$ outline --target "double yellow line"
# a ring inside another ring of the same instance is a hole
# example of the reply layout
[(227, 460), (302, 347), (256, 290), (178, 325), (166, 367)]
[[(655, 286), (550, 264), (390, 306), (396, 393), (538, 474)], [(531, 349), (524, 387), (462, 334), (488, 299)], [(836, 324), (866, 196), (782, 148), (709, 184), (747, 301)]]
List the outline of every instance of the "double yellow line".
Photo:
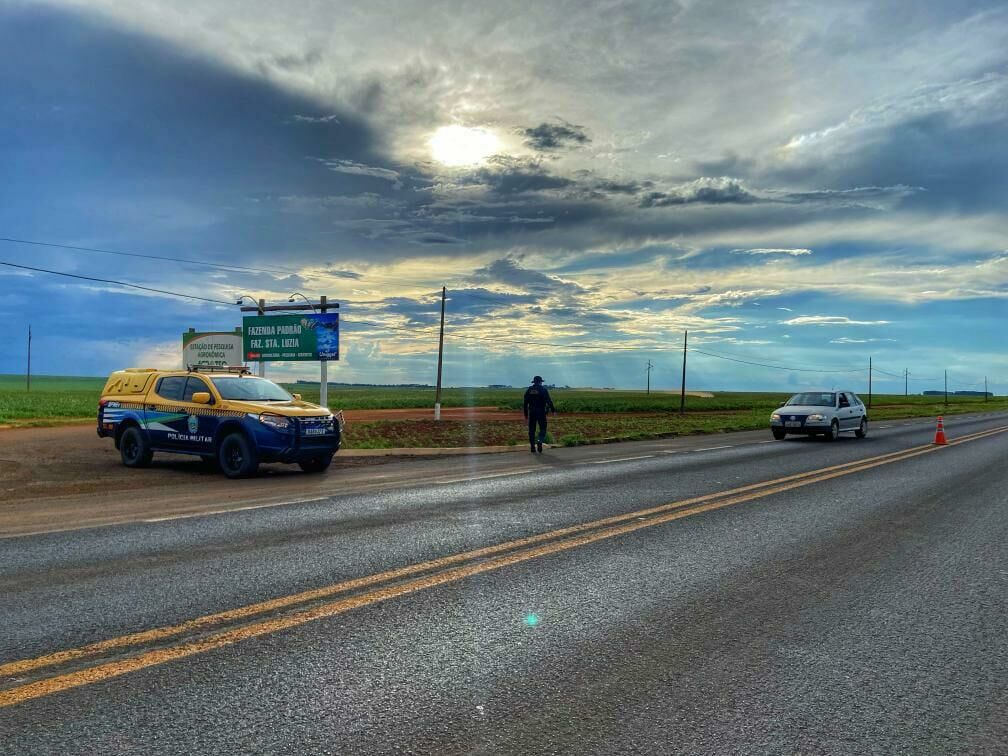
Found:
[[(622, 514), (342, 582), (328, 586), (201, 617), (175, 625), (152, 629), (34, 658), (0, 664), (0, 683), (13, 678), (17, 684), (0, 691), (1, 708), (204, 652), (433, 587), (698, 514), (727, 507), (945, 449), (930, 444)], [(949, 447), (1008, 431), (1008, 425), (964, 436), (949, 443)], [(39, 671), (44, 670), (40, 679), (24, 682), (24, 675), (39, 678)], [(333, 596), (352, 594), (332, 601)]]

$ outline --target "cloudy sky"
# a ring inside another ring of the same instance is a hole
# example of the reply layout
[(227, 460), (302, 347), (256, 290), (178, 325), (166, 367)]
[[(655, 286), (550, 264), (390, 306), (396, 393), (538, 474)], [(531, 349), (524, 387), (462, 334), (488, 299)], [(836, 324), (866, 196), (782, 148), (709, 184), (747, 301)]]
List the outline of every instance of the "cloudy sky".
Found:
[[(998, 392), (1008, 392), (1008, 213), (1008, 9), (1003, 2), (440, 2), (436, 0), (281, 4), (262, 0), (0, 2), (0, 236), (149, 256), (127, 256), (0, 241), (0, 261), (84, 276), (113, 279), (229, 303), (240, 293), (283, 302), (293, 290), (341, 302), (343, 354), (331, 380), (430, 383), (434, 379), (440, 287), (448, 287), (445, 376), (448, 385), (522, 384), (535, 372), (558, 384), (642, 387), (648, 359), (656, 363), (652, 386), (678, 387), (683, 329), (690, 330), (690, 384), (696, 388), (759, 389), (844, 385), (863, 391), (869, 355), (880, 369), (875, 389), (903, 390), (902, 370), (909, 369), (911, 390), (939, 388), (946, 368), (954, 388), (979, 388), (987, 374)], [(182, 330), (230, 329), (240, 323), (238, 308), (0, 266), (0, 313), (8, 333), (0, 374), (23, 370), (23, 331), (32, 323), (39, 372), (94, 375), (130, 365), (179, 364)], [(317, 376), (317, 365), (273, 365), (272, 376)], [(762, 368), (724, 358), (792, 367)]]

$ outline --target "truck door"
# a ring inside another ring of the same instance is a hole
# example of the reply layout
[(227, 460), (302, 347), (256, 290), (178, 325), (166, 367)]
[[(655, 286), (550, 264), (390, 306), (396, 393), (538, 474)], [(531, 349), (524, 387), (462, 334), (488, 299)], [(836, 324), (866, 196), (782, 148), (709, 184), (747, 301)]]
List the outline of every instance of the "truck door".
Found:
[(163, 449), (173, 449), (181, 446), (179, 436), (185, 433), (188, 413), (184, 412), (182, 401), (188, 376), (167, 376), (159, 379), (152, 394), (148, 395), (145, 411), (146, 426), (152, 446)]
[[(219, 418), (209, 409), (215, 401), (214, 395), (209, 386), (203, 378), (192, 375), (188, 377), (182, 399), (181, 406), (188, 414), (186, 419), (185, 436), (182, 443), (186, 450), (201, 453), (212, 453), (212, 442)], [(210, 404), (200, 404), (193, 401), (193, 395), (202, 392), (208, 393), (211, 397)]]

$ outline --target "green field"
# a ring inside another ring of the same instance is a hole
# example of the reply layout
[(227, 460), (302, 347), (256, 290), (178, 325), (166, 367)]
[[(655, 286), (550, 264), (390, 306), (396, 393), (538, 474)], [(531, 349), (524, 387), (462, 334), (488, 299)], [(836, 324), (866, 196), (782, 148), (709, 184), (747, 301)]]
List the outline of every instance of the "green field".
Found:
[[(570, 445), (603, 441), (766, 428), (769, 414), (789, 393), (717, 392), (712, 398), (688, 397), (685, 415), (679, 416), (679, 394), (613, 390), (556, 389), (552, 392), (560, 415), (549, 422), (553, 442)], [(0, 375), (0, 426), (34, 426), (93, 421), (104, 378), (39, 376), (33, 379), (31, 393), (26, 392), (23, 377)], [(439, 446), (502, 445), (523, 442), (524, 431), (513, 422), (491, 421), (474, 422), (458, 421), (383, 420), (348, 424), (346, 445), (357, 448), (381, 448)], [(997, 397), (985, 402), (982, 397), (950, 397), (946, 408), (941, 397), (874, 395), (870, 417), (875, 420), (1004, 409), (1008, 409), (1008, 397)], [(330, 387), (330, 406), (344, 410), (433, 407), (434, 389), (422, 388), (358, 387)], [(503, 389), (473, 388), (446, 388), (442, 393), (443, 407), (484, 406), (521, 410), (523, 388)], [(286, 386), (308, 401), (318, 401), (318, 385), (300, 384)]]

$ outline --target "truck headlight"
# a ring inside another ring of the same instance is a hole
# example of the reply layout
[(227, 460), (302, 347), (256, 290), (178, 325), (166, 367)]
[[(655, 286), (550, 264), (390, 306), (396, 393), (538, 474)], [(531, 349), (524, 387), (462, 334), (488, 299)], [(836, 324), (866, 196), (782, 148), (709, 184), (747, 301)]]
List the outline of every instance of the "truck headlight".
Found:
[(821, 414), (812, 414), (807, 417), (807, 421), (820, 422), (825, 420), (825, 416)]
[(260, 414), (258, 418), (260, 422), (276, 431), (283, 433), (291, 432), (293, 427), (290, 419), (284, 416), (273, 414)]
[(780, 421), (781, 419), (780, 415), (777, 413), (773, 413), (771, 416), (771, 421)]

